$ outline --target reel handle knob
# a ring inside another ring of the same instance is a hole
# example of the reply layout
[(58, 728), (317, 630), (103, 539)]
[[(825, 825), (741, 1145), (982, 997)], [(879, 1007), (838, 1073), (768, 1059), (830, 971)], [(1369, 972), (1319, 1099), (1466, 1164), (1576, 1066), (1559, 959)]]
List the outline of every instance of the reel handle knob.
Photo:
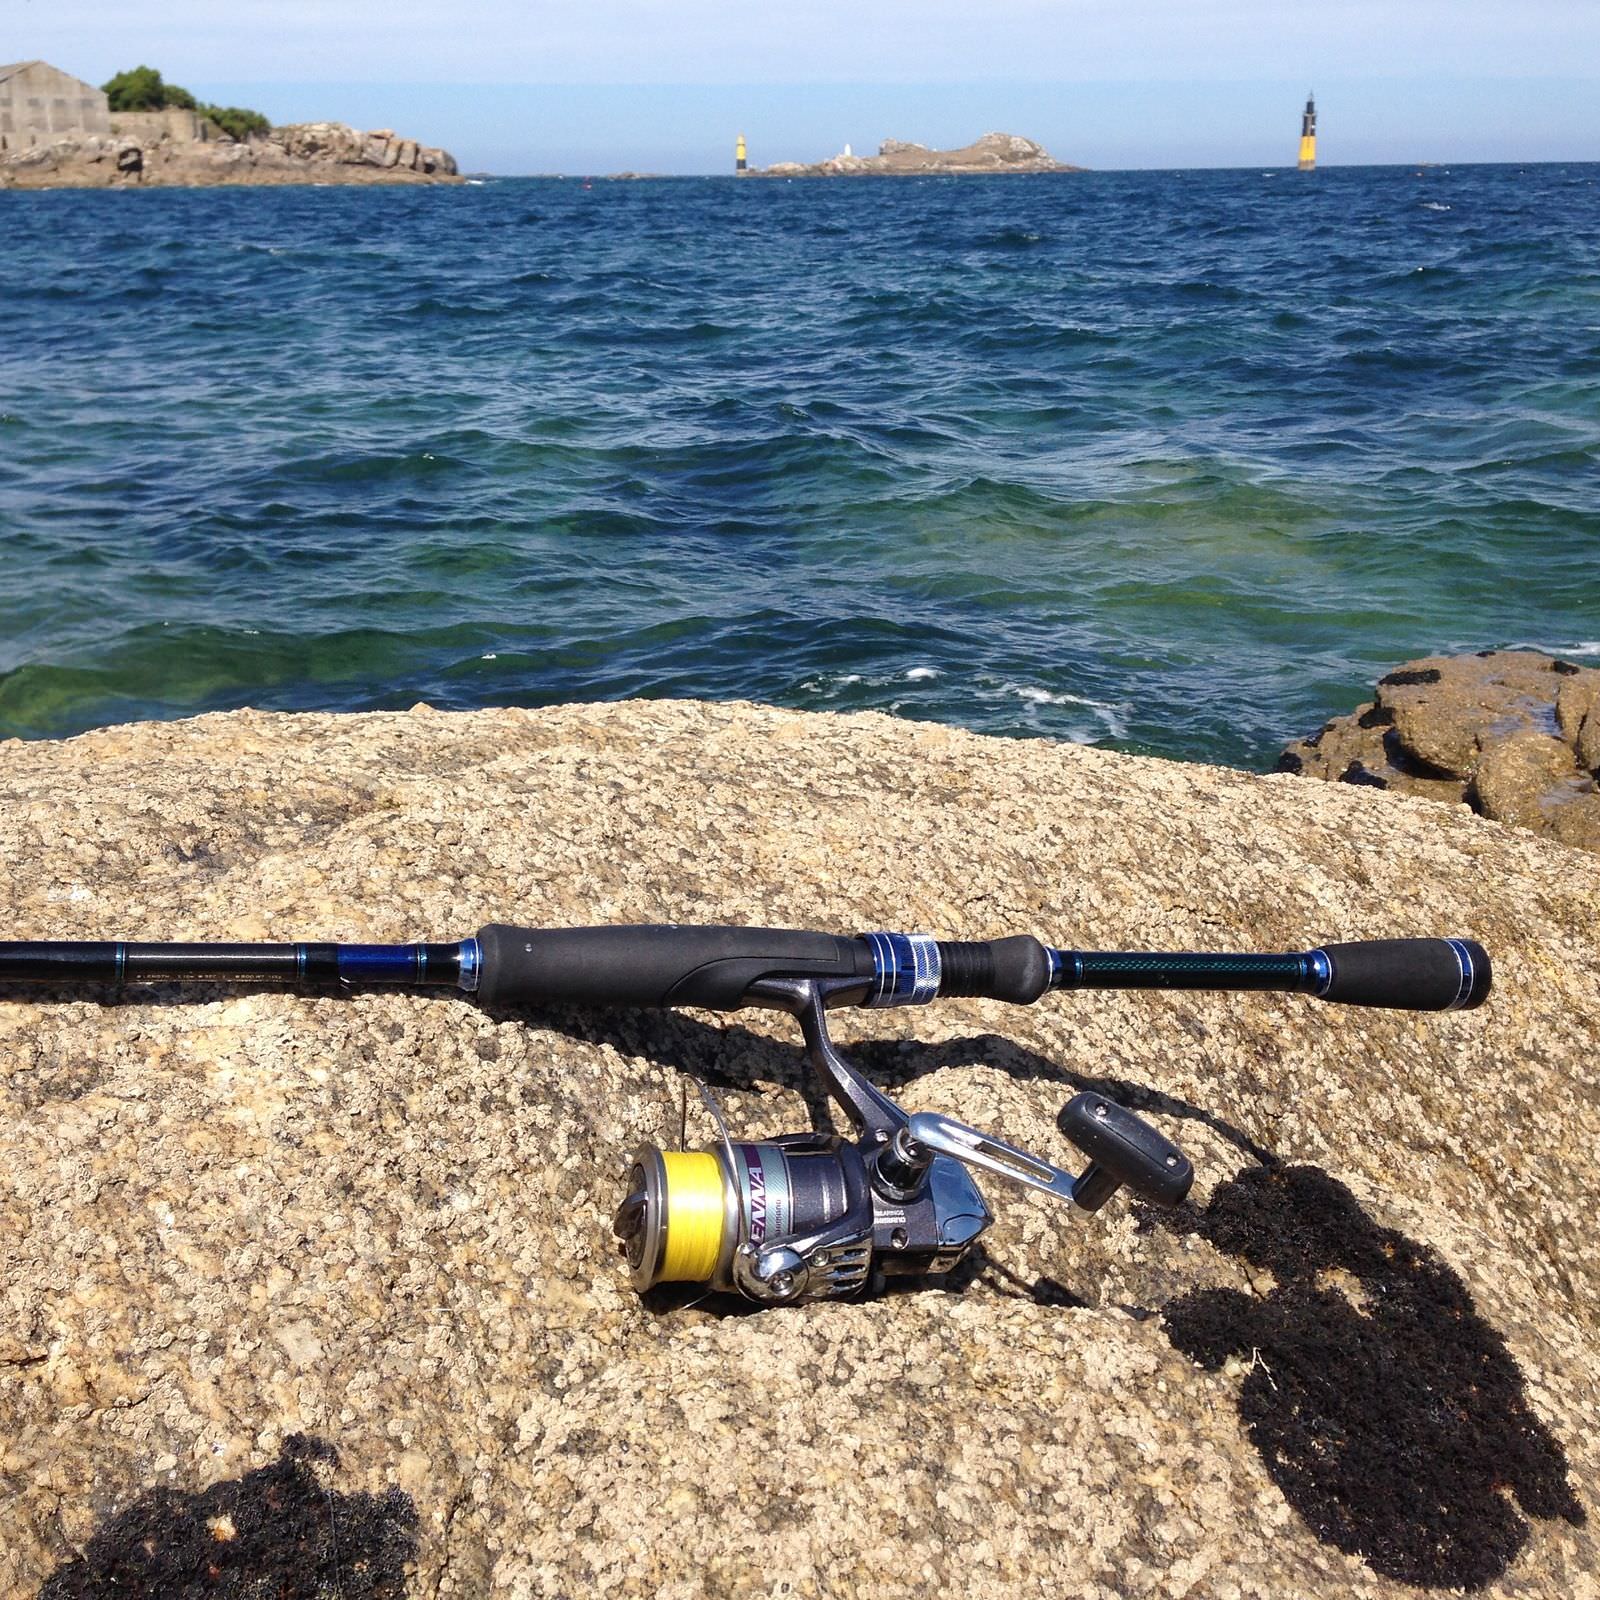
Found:
[(1076, 1181), (1072, 1198), (1077, 1207), (1090, 1212), (1099, 1210), (1124, 1183), (1142, 1197), (1161, 1205), (1177, 1205), (1186, 1197), (1194, 1179), (1193, 1166), (1180, 1150), (1151, 1125), (1101, 1094), (1086, 1092), (1075, 1096), (1062, 1113), (1061, 1126), (1072, 1142), (1090, 1158), (1090, 1165)]

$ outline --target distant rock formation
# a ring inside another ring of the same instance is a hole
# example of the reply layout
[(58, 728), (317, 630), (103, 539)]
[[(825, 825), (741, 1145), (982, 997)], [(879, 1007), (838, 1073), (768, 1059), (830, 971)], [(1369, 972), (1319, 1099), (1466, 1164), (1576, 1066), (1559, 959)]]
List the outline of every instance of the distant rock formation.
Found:
[(793, 177), (964, 175), (1003, 173), (1044, 173), (1079, 172), (1086, 169), (1057, 161), (1038, 143), (1016, 135), (991, 131), (967, 146), (952, 150), (935, 150), (922, 145), (891, 139), (884, 140), (876, 156), (855, 156), (849, 150), (817, 164), (783, 162), (750, 171), (749, 177)]
[(460, 181), (456, 162), (449, 152), (401, 137), (391, 130), (364, 132), (335, 121), (275, 127), (266, 137), (237, 141), (225, 137), (181, 138), (160, 127), (122, 135), (75, 134), (0, 157), (0, 188), (102, 187), (320, 183), (432, 183)]
[(1428, 657), (1404, 664), (1379, 680), (1374, 699), (1325, 724), (1316, 735), (1291, 743), (1280, 758), (1279, 770), (1465, 805), (1488, 818), (1600, 853), (1600, 669), (1583, 667), (1534, 651), (1487, 651), (1477, 655)]

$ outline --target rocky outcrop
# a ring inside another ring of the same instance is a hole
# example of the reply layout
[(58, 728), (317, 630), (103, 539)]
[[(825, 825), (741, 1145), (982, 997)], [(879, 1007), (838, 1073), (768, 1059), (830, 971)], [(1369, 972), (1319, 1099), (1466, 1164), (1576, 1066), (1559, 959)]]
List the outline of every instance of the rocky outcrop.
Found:
[(1465, 805), (1496, 821), (1530, 830), (1577, 847), (1600, 852), (1600, 671), (1532, 651), (1486, 651), (1475, 655), (1430, 657), (1407, 663), (1379, 680), (1374, 699), (1327, 723), (1317, 734), (1286, 746), (1278, 770)]
[(1077, 172), (1085, 169), (1058, 162), (1039, 144), (1017, 135), (990, 132), (966, 147), (943, 151), (892, 139), (884, 140), (876, 156), (859, 157), (847, 152), (813, 165), (788, 162), (750, 171), (749, 177), (800, 177), (963, 175), (1006, 173), (1044, 173)]
[(459, 181), (456, 162), (448, 152), (402, 138), (389, 129), (365, 133), (340, 123), (322, 122), (274, 128), (268, 136), (247, 140), (174, 138), (158, 130), (136, 136), (75, 136), (0, 157), (0, 186), (31, 188), (127, 185), (190, 186), (305, 183), (434, 183)]
[[(0, 994), (0, 1593), (53, 1600), (96, 1592), (547, 1597), (753, 1595), (1416, 1600), (1418, 1584), (1528, 1600), (1594, 1600), (1600, 1397), (1600, 1123), (1591, 1076), (1600, 1040), (1599, 861), (1457, 809), (1374, 803), (1361, 791), (866, 716), (834, 718), (731, 705), (640, 703), (456, 714), (228, 715), (0, 747), (0, 892), (8, 937), (453, 938), (496, 916), (542, 923), (684, 920), (1042, 935), (1076, 947), (1300, 948), (1315, 940), (1455, 931), (1493, 950), (1498, 990), (1482, 1010), (1445, 1017), (1334, 1008), (1303, 997), (1115, 993), (835, 1015), (864, 1067), (915, 1109), (938, 1109), (1065, 1160), (1058, 1110), (1089, 1084), (1137, 1108), (1186, 1149), (1199, 1174), (1192, 1206), (1162, 1222), (1119, 1199), (1089, 1220), (1040, 1195), (985, 1182), (997, 1218), (976, 1271), (949, 1288), (755, 1314), (632, 1295), (609, 1236), (624, 1152), (639, 1137), (673, 1140), (692, 1078), (712, 1086), (737, 1133), (808, 1127), (808, 1084), (795, 1029), (774, 1014), (492, 1013), (445, 992), (304, 996), (173, 988)], [(715, 1137), (690, 1094), (690, 1139)]]

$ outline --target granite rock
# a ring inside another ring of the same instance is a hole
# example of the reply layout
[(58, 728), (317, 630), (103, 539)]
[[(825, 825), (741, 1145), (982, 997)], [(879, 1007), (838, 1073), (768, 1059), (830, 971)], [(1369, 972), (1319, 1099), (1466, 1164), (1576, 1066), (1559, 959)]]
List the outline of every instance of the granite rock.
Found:
[(457, 164), (449, 152), (397, 137), (390, 129), (365, 133), (338, 122), (276, 126), (267, 135), (243, 141), (177, 139), (167, 135), (112, 139), (91, 135), (63, 138), (51, 144), (0, 156), (0, 187), (93, 187), (110, 185), (201, 186), (232, 184), (417, 182), (457, 182)]
[[(1597, 1600), (1600, 1369), (1599, 1113), (1591, 1073), (1600, 1039), (1600, 862), (1459, 807), (871, 717), (663, 701), (460, 714), (232, 715), (105, 729), (62, 743), (0, 743), (0, 892), (10, 937), (406, 940), (463, 936), (484, 922), (733, 921), (835, 928), (916, 927), (969, 939), (1025, 930), (1070, 947), (1287, 948), (1358, 936), (1463, 933), (1493, 950), (1499, 987), (1482, 1010), (1440, 1017), (1334, 1008), (1301, 997), (1121, 993), (838, 1015), (838, 1034), (890, 1091), (1066, 1161), (1058, 1108), (1088, 1084), (1135, 1106), (1187, 1150), (1199, 1172), (1192, 1208), (1165, 1224), (1118, 1199), (1091, 1222), (1036, 1194), (984, 1184), (997, 1218), (977, 1268), (955, 1287), (758, 1314), (633, 1296), (608, 1238), (624, 1152), (641, 1137), (673, 1141), (690, 1077), (712, 1086), (736, 1129), (762, 1135), (809, 1126), (801, 1052), (787, 1020), (769, 1014), (491, 1013), (445, 992), (328, 996), (172, 987), (0, 994), (0, 1592), (55, 1600), (111, 1573), (208, 1563), (222, 1593), (398, 1593), (450, 1596), (1175, 1597), (1415, 1597), (1408, 1574), (1521, 1599)], [(1320, 1400), (1324, 1369), (1352, 1376)]]
[(1474, 655), (1429, 657), (1406, 663), (1379, 680), (1374, 700), (1328, 722), (1316, 735), (1288, 744), (1278, 764), (1281, 771), (1467, 805), (1493, 820), (1528, 829), (1577, 847), (1600, 852), (1600, 671), (1533, 651), (1487, 651)]

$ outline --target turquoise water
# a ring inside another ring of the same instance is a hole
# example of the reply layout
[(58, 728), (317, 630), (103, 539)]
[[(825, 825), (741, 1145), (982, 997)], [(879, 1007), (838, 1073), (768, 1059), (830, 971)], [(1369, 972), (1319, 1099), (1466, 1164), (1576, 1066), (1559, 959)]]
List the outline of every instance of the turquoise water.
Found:
[(287, 709), (521, 704), (640, 695), (747, 697), (816, 709), (877, 708), (1011, 734), (1044, 734), (1254, 766), (1361, 695), (1388, 665), (1425, 652), (1529, 644), (1600, 661), (1600, 166), (1220, 172), (856, 183), (502, 181), (456, 189), (0, 193), (0, 735), (39, 736), (246, 704)]

